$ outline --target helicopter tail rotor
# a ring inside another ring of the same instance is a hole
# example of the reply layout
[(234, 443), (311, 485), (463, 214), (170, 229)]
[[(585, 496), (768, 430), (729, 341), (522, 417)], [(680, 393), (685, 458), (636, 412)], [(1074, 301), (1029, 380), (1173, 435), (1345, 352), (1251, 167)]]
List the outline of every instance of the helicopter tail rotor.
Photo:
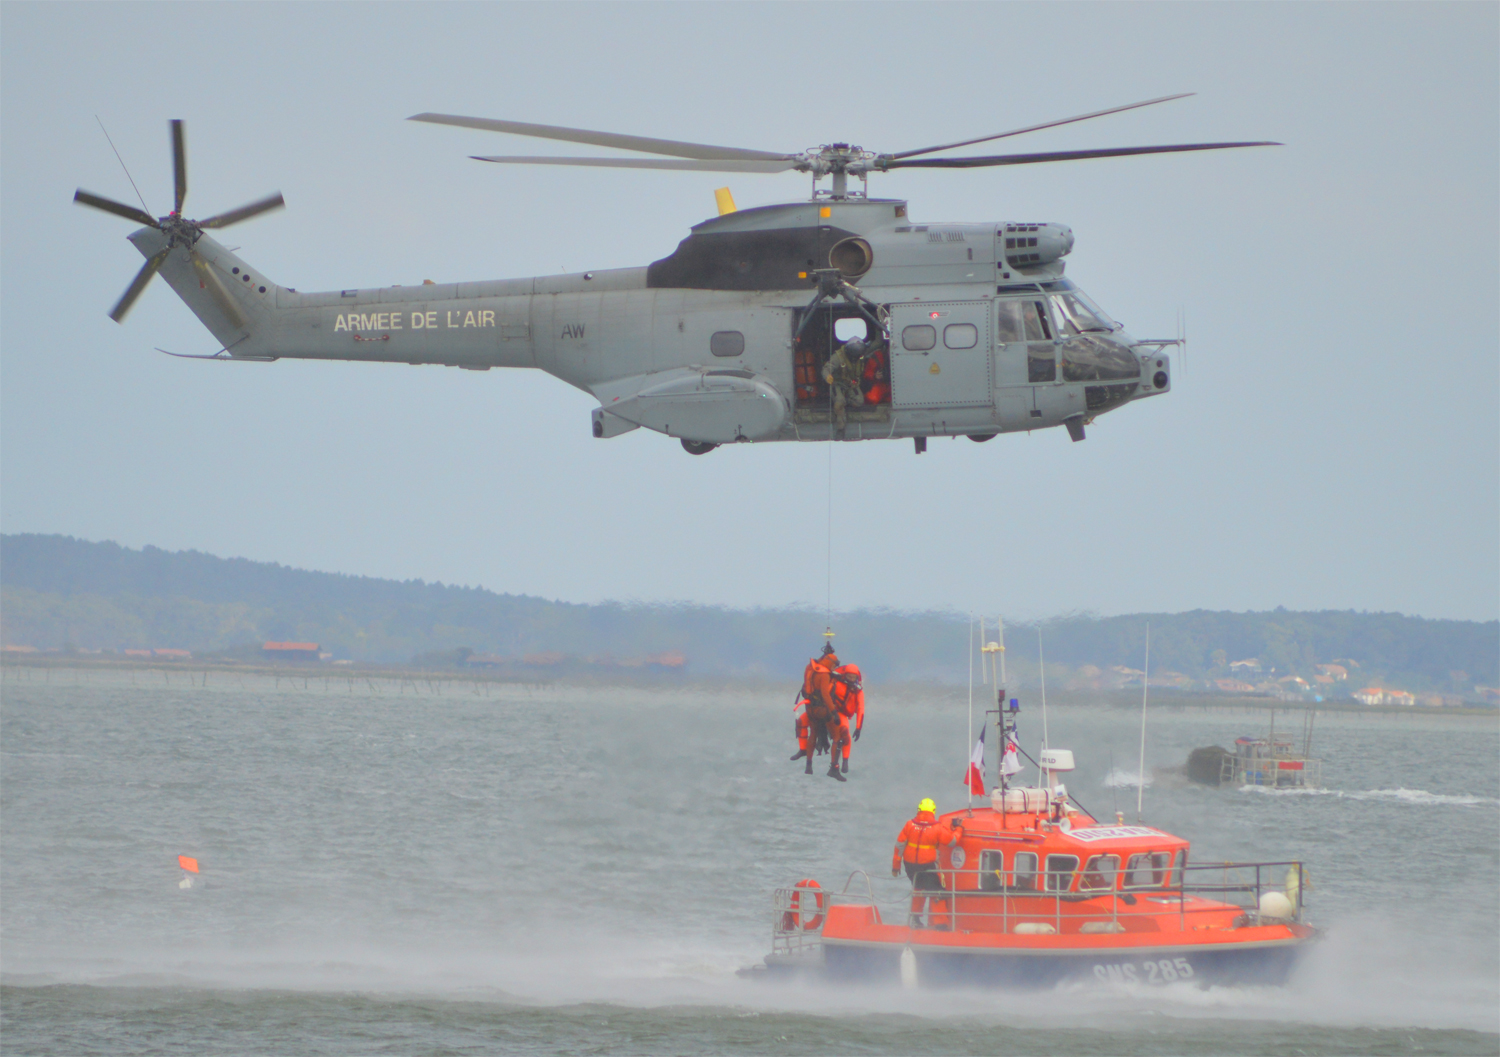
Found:
[(175, 248), (181, 247), (187, 251), (200, 275), (200, 281), (229, 319), (243, 321), (243, 314), (194, 248), (204, 229), (221, 229), (284, 206), (284, 199), (279, 192), (238, 208), (197, 221), (182, 217), (182, 211), (188, 189), (184, 122), (174, 119), (169, 123), (172, 152), (174, 187), (174, 209), (167, 217), (155, 218), (142, 209), (79, 189), (75, 193), (74, 202), (160, 230), (167, 238), (167, 245), (147, 259), (108, 316), (120, 323)]

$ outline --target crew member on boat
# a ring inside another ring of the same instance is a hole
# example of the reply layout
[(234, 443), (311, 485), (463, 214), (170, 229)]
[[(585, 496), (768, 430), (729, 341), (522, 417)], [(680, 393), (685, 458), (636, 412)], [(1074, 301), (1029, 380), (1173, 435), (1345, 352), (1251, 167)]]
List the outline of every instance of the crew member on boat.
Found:
[(928, 904), (928, 928), (944, 928), (948, 922), (948, 905), (946, 899), (932, 899), (919, 893), (945, 890), (936, 867), (939, 848), (955, 844), (963, 835), (961, 822), (937, 821), (935, 801), (925, 797), (918, 803), (916, 816), (906, 823), (897, 838), (892, 861), (892, 878), (899, 876), (903, 865), (914, 889), (909, 922), (914, 928), (919, 922), (924, 902)]

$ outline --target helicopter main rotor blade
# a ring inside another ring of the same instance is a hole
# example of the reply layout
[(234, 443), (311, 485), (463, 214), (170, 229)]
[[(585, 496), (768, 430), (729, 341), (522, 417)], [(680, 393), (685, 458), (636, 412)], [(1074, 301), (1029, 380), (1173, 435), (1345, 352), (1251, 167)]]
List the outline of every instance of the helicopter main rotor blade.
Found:
[(170, 123), (173, 156), (175, 203), (174, 213), (181, 215), (187, 191), (187, 178), (184, 121), (174, 118)]
[(1048, 162), (1149, 154), (1265, 146), (1278, 146), (1284, 144), (1268, 141), (1257, 141), (1120, 148), (958, 158), (895, 160), (883, 166), (889, 169), (921, 167), (928, 168), (963, 168), (1041, 163)]
[(892, 154), (892, 158), (901, 159), (975, 144), (1077, 122), (1174, 100), (1188, 97), (1197, 93), (1183, 93), (1125, 105), (982, 137), (942, 145)]
[(520, 122), (431, 113), (413, 115), (409, 120), (508, 133), (532, 137), (558, 140), (701, 160), (753, 160), (768, 161), (789, 159), (793, 155), (702, 144)]
[(536, 164), (676, 170), (764, 173), (784, 172), (795, 167), (795, 160), (688, 160), (535, 156), (471, 156), (473, 160), (510, 164)]
[(109, 314), (109, 318), (118, 323), (122, 322), (126, 314), (160, 268), (171, 250), (170, 245), (147, 260)]
[(236, 209), (196, 222), (200, 228), (221, 229), (243, 221), (265, 212), (285, 207), (284, 199), (279, 191), (271, 195)]
[(75, 202), (135, 221), (141, 224), (153, 227), (160, 227), (158, 221), (147, 213), (137, 207), (125, 204), (78, 189), (75, 193)]

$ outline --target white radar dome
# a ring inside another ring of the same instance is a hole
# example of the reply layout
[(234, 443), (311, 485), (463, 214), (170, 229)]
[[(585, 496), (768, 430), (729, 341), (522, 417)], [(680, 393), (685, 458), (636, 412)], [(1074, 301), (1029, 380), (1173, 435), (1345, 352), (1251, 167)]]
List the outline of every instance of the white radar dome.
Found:
[(1075, 769), (1074, 757), (1071, 750), (1059, 749), (1045, 749), (1041, 752), (1039, 760), (1041, 768), (1054, 772), (1071, 771)]

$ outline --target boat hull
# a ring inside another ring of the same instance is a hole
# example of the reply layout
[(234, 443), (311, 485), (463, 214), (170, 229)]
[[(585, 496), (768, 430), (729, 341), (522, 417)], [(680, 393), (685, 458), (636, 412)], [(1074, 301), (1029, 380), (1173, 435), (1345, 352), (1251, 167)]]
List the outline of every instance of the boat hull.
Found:
[[(996, 987), (1008, 989), (1049, 989), (1063, 983), (1131, 983), (1156, 986), (1185, 981), (1199, 985), (1282, 985), (1287, 982), (1305, 945), (1304, 939), (1262, 944), (1219, 944), (1211, 948), (1180, 946), (1078, 950), (955, 949), (914, 943), (910, 945), (920, 987)], [(820, 972), (832, 980), (878, 984), (899, 984), (902, 978), (901, 958), (906, 945), (825, 941)]]

